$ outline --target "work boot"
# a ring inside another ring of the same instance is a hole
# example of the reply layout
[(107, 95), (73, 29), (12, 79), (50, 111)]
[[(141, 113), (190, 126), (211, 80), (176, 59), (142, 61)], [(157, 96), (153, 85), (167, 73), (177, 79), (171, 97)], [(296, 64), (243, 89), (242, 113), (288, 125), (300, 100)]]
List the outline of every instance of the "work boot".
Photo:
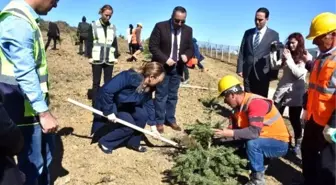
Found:
[(251, 173), (250, 177), (250, 181), (245, 184), (246, 185), (267, 185), (265, 184), (264, 173), (262, 172), (255, 172)]
[(170, 126), (173, 130), (180, 131), (182, 130), (180, 126), (179, 127), (176, 123), (172, 123), (171, 125), (170, 123)]

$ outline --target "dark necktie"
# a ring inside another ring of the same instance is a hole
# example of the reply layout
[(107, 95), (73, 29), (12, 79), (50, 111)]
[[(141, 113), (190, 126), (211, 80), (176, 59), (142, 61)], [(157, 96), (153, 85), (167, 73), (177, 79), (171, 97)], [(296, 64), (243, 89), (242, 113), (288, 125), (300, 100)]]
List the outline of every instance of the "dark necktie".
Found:
[(255, 39), (253, 45), (253, 50), (255, 51), (258, 45), (259, 45), (260, 37), (260, 31), (258, 31), (255, 37)]
[(173, 47), (172, 58), (176, 63), (177, 61), (178, 56), (177, 52), (178, 48), (177, 39), (177, 30), (174, 30), (174, 38)]

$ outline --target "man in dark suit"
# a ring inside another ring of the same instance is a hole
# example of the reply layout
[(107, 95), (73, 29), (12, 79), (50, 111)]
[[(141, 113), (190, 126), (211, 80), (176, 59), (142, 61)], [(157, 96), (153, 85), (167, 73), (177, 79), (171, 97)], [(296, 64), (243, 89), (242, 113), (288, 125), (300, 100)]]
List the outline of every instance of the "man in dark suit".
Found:
[(271, 44), (275, 42), (279, 42), (279, 34), (275, 31), (267, 27), (266, 24), (269, 18), (269, 13), (268, 9), (264, 8), (260, 8), (256, 11), (255, 18), (255, 22), (256, 28), (252, 28), (246, 31), (245, 31), (240, 48), (240, 50), (237, 65), (237, 74), (244, 78), (244, 88), (246, 92), (250, 92), (266, 97), (268, 96), (268, 90), (270, 82), (271, 73), (272, 71), (270, 65), (270, 55)]
[(54, 50), (56, 50), (56, 44), (57, 40), (60, 41), (60, 32), (58, 27), (56, 23), (52, 22), (49, 22), (49, 26), (47, 35), (48, 37), (48, 38), (47, 42), (45, 46), (45, 50), (47, 50), (51, 41), (52, 39), (54, 43), (53, 51)]
[(186, 25), (185, 24), (187, 13), (185, 8), (178, 6), (173, 11), (171, 19), (156, 24), (151, 34), (149, 42), (149, 49), (152, 54), (152, 61), (156, 61), (161, 63), (165, 66), (166, 74), (164, 81), (156, 87), (155, 104), (157, 128), (161, 134), (163, 131), (163, 125), (165, 124), (169, 126), (174, 130), (181, 131), (181, 129), (176, 122), (175, 114), (178, 97), (178, 91), (185, 64), (193, 55), (193, 41), (192, 28)]

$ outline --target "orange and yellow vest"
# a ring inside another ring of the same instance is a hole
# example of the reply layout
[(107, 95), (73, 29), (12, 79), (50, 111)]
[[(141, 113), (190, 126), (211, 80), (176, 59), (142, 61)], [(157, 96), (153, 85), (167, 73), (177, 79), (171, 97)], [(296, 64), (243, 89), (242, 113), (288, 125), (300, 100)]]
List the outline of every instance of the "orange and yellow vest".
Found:
[(308, 91), (307, 112), (307, 120), (312, 118), (317, 124), (322, 126), (326, 126), (336, 106), (336, 101), (335, 97), (336, 91), (336, 86), (335, 82), (332, 82), (332, 76), (336, 69), (336, 52), (333, 52), (333, 54), (316, 60), (310, 75)]
[(250, 93), (245, 93), (245, 94), (240, 110), (234, 113), (234, 120), (236, 120), (236, 125), (237, 123), (238, 128), (242, 129), (248, 127), (249, 125), (248, 109), (251, 101), (256, 98), (261, 99), (263, 99), (272, 103), (272, 106), (268, 113), (264, 116), (263, 124), (264, 124), (261, 130), (259, 138), (271, 138), (282, 141), (287, 142), (291, 141), (290, 140), (290, 136), (289, 132), (281, 115), (278, 110), (273, 103), (272, 100), (270, 100), (258, 95)]

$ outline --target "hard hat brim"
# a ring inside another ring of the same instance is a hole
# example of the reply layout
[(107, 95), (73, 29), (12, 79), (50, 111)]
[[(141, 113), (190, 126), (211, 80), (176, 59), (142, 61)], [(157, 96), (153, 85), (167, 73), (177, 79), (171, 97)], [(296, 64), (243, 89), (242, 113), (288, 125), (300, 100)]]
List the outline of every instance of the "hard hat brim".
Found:
[(312, 40), (316, 38), (318, 36), (313, 36), (309, 34), (309, 35), (306, 36), (307, 41), (308, 40)]

